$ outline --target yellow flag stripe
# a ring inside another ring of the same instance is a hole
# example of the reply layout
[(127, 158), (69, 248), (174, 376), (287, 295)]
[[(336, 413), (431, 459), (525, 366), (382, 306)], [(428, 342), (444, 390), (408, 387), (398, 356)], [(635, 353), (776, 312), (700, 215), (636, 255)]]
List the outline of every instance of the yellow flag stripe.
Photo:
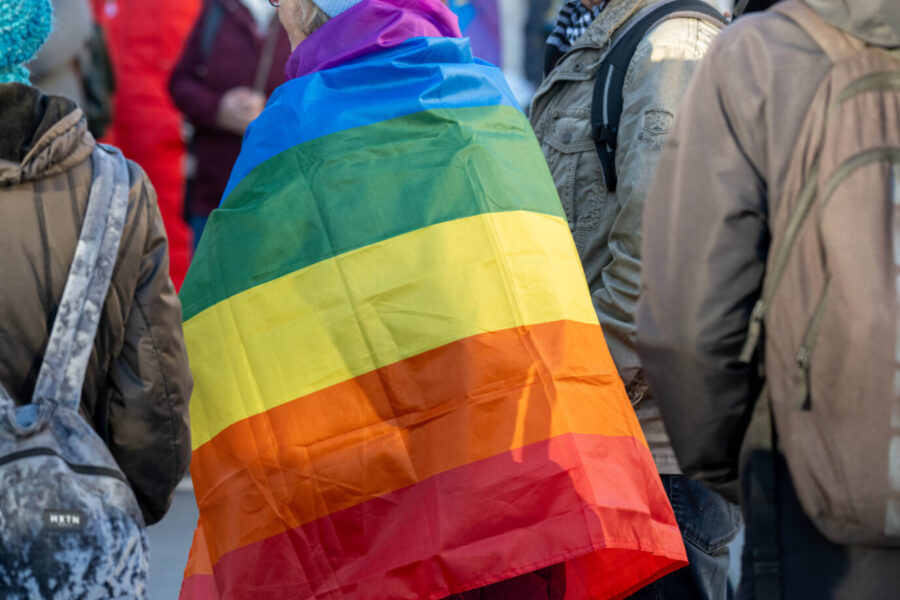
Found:
[[(195, 385), (191, 406), (193, 448), (198, 448), (231, 424), (330, 386), (452, 342), (486, 332), (558, 320), (597, 323), (586, 284), (567, 224), (558, 217), (523, 211), (479, 215), (438, 224), (348, 252), (237, 294), (201, 312), (184, 325)], [(356, 426), (378, 422), (385, 417), (362, 405), (352, 421)]]

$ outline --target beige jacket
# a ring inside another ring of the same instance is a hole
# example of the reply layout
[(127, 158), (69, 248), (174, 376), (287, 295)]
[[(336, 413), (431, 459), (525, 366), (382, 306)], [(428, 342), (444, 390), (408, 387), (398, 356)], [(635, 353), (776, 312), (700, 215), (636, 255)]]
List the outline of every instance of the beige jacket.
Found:
[(663, 147), (691, 77), (719, 27), (696, 18), (672, 18), (650, 30), (636, 50), (625, 79), (616, 158), (618, 181), (616, 192), (607, 191), (591, 133), (590, 116), (596, 72), (618, 30), (659, 0), (612, 0), (585, 33), (561, 59), (539, 88), (532, 103), (530, 117), (558, 190), (585, 271), (593, 301), (611, 353), (629, 393), (661, 473), (679, 473), (678, 468), (653, 399), (646, 397), (646, 387), (634, 343), (634, 311), (640, 287), (643, 206)]

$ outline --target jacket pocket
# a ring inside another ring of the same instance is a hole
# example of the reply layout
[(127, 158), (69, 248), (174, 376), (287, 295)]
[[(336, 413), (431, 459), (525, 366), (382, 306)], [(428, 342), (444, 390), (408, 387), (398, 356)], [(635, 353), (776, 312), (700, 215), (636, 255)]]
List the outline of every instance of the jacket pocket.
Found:
[(608, 196), (590, 129), (590, 107), (551, 110), (547, 117), (542, 143), (572, 232), (596, 229), (603, 221), (604, 210), (608, 208)]

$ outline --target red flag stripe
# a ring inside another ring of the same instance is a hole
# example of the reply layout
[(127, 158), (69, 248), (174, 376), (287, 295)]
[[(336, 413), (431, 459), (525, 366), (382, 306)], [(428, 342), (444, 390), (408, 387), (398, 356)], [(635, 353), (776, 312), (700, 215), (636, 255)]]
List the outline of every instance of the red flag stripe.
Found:
[[(345, 382), (239, 422), (194, 452), (192, 469), (198, 502), (207, 530), (211, 560), (214, 565), (222, 554), (410, 485), (447, 470), (568, 432), (643, 438), (606, 351), (599, 326), (565, 321), (480, 334), (442, 347)], [(379, 404), (386, 420), (310, 447), (301, 443), (312, 412), (332, 411), (334, 420), (357, 404), (364, 406)], [(498, 361), (490, 358), (503, 355), (503, 372), (498, 372)], [(547, 370), (534, 367), (546, 363)]]
[(239, 599), (270, 596), (322, 600), (336, 598), (374, 599), (437, 598), (594, 552), (592, 580), (606, 586), (602, 595), (613, 598), (685, 563), (681, 537), (659, 483), (645, 477), (654, 464), (647, 448), (634, 438), (568, 434), (533, 444), (435, 475), (424, 481), (230, 552), (213, 567), (220, 597)]

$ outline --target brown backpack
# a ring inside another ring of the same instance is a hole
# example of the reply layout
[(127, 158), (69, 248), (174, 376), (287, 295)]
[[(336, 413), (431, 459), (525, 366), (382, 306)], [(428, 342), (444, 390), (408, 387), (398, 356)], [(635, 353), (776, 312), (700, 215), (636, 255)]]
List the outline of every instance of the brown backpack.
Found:
[(785, 456), (802, 506), (825, 537), (839, 544), (900, 546), (900, 305), (900, 62), (882, 49), (870, 47), (824, 22), (800, 0), (789, 0), (772, 8), (798, 23), (824, 51), (834, 64), (816, 93), (799, 136), (777, 212), (771, 220), (772, 243), (762, 295), (753, 312), (748, 340), (741, 359), (752, 359), (765, 322), (765, 380), (780, 447)]

